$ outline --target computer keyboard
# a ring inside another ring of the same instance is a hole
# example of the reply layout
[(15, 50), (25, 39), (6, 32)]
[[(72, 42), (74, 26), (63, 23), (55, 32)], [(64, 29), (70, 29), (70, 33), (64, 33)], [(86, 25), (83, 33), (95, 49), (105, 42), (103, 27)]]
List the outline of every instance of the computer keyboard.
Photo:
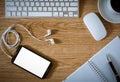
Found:
[(5, 14), (7, 18), (30, 18), (34, 17), (32, 18), (37, 17), (35, 18), (42, 17), (79, 17), (79, 0), (5, 0)]

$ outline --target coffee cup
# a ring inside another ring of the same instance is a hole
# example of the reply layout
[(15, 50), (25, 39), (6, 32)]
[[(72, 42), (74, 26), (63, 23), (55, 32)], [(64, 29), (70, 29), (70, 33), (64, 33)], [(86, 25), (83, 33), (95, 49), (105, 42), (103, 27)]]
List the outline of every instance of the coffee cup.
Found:
[(113, 13), (120, 14), (120, 0), (108, 0), (107, 5), (108, 9)]

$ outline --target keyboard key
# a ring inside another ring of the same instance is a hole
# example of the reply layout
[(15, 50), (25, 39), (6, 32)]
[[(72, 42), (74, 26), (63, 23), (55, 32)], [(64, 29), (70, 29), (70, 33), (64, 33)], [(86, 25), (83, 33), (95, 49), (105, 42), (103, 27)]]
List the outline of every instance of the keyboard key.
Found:
[(57, 17), (58, 16), (58, 12), (53, 12), (53, 16)]
[(35, 17), (33, 16), (42, 17), (51, 17), (52, 16), (52, 12), (28, 12), (28, 16), (32, 16)]
[(6, 5), (9, 6), (14, 6), (14, 2), (6, 2)]
[(19, 6), (19, 2), (15, 2), (15, 5), (18, 6)]
[(7, 0), (8, 2), (13, 0)]
[(46, 2), (46, 6), (50, 6), (50, 3), (48, 2)]
[(38, 7), (38, 11), (42, 11), (42, 7)]
[(38, 6), (40, 5), (39, 2), (36, 2), (35, 5)]
[(58, 7), (58, 11), (62, 11), (62, 7)]
[(57, 11), (57, 7), (53, 7), (53, 11)]
[(73, 12), (69, 12), (69, 16), (72, 17), (73, 16)]
[(43, 7), (43, 11), (47, 11), (47, 7)]
[(33, 11), (37, 11), (37, 7), (33, 7)]
[(59, 16), (62, 17), (63, 17), (63, 12), (59, 12)]
[(21, 16), (21, 12), (17, 12), (17, 15), (15, 16)]
[(70, 6), (78, 6), (78, 3), (76, 2), (72, 2), (71, 1)]
[(68, 11), (78, 11), (78, 8), (76, 7), (68, 7)]
[(48, 11), (52, 11), (52, 7), (48, 7)]
[(34, 6), (34, 2), (31, 2), (31, 6)]
[(27, 16), (27, 12), (22, 12), (22, 16)]
[(41, 2), (41, 6), (45, 6), (45, 3), (43, 2)]
[(63, 11), (67, 11), (67, 8), (65, 7), (63, 7)]
[(22, 6), (25, 6), (24, 2), (20, 2), (21, 7)]
[(66, 1), (65, 6), (69, 7), (69, 2), (67, 2)]
[(50, 4), (51, 6), (55, 6), (54, 2), (51, 2)]
[(22, 11), (22, 7), (18, 7), (18, 11)]
[(7, 14), (6, 12), (7, 16), (11, 16), (11, 12), (7, 12)]
[(7, 11), (17, 11), (17, 7), (7, 7)]
[(16, 16), (16, 12), (12, 12), (12, 16)]
[(23, 11), (27, 11), (27, 7), (23, 7)]
[(64, 6), (64, 2), (61, 2), (61, 6)]
[(28, 7), (28, 11), (32, 11), (32, 7)]
[(57, 4), (55, 5), (59, 7), (60, 5), (60, 3), (59, 2), (54, 3)]
[(30, 6), (30, 3), (29, 2), (25, 2), (26, 7), (27, 6)]

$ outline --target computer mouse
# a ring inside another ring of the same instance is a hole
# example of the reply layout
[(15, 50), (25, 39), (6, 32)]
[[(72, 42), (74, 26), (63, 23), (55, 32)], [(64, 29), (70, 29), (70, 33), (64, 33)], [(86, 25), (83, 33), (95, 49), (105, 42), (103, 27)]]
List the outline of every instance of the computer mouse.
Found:
[(96, 14), (94, 13), (90, 13), (86, 15), (85, 15), (83, 19), (84, 22), (91, 34), (96, 41), (99, 41), (106, 37), (107, 33), (105, 28), (103, 24)]

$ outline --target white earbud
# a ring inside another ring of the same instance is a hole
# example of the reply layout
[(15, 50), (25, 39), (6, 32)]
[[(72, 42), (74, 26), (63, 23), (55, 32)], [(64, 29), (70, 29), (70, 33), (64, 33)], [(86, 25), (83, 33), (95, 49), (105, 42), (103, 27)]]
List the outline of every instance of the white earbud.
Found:
[(44, 41), (50, 41), (50, 42), (53, 46), (55, 43), (54, 39), (52, 37), (51, 39), (47, 39)]
[(48, 29), (47, 31), (47, 35), (46, 33), (43, 37), (46, 37), (51, 35), (51, 29)]
[[(42, 37), (46, 37), (51, 35), (52, 33), (51, 29), (49, 29), (47, 30), (47, 34), (46, 34)], [(50, 42), (52, 45), (56, 43), (55, 42), (53, 38), (49, 39), (44, 40), (46, 41), (50, 41)]]

